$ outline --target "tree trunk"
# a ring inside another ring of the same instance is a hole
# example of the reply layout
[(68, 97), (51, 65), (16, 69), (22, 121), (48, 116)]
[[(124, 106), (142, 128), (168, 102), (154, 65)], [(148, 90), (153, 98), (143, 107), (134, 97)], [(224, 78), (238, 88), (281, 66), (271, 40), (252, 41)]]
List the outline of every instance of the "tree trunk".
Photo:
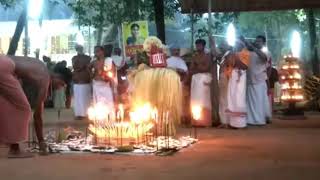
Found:
[(98, 27), (97, 34), (97, 45), (102, 45), (102, 41), (103, 31), (103, 27), (101, 25)]
[(320, 74), (319, 65), (318, 57), (317, 46), (317, 39), (316, 30), (315, 21), (314, 12), (311, 8), (310, 10), (307, 10), (308, 23), (309, 27), (310, 45), (311, 54), (311, 58), (313, 73), (314, 75), (318, 75)]
[(157, 35), (160, 40), (164, 43), (166, 42), (165, 39), (165, 29), (164, 12), (164, 0), (153, 0), (153, 4), (155, 13), (155, 19), (157, 31)]
[(26, 22), (26, 10), (23, 10), (19, 17), (14, 34), (11, 40), (7, 54), (8, 55), (15, 55), (18, 45), (20, 38)]

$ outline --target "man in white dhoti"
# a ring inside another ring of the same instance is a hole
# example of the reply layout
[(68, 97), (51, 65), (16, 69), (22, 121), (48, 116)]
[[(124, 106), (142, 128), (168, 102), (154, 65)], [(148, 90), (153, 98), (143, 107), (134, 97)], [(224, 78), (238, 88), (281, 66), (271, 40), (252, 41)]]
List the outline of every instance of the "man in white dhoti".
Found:
[(204, 52), (206, 43), (204, 39), (197, 39), (196, 42), (196, 47), (197, 51), (195, 55), (193, 56), (191, 65), (190, 70), (190, 74), (192, 75), (191, 90), (191, 106), (200, 106), (202, 109), (201, 119), (197, 121), (193, 121), (192, 124), (196, 126), (202, 126), (207, 127), (212, 126), (212, 122), (211, 111), (212, 108), (210, 92), (210, 85), (212, 78), (210, 72), (210, 66), (209, 68), (210, 60), (210, 56)]
[(220, 46), (219, 48), (222, 55), (221, 56), (219, 63), (219, 114), (221, 125), (218, 127), (224, 128), (228, 127), (229, 123), (229, 117), (227, 113), (226, 114), (227, 106), (227, 99), (228, 85), (230, 77), (233, 67), (230, 66), (230, 62), (232, 59), (232, 51), (231, 53), (232, 48), (224, 41)]
[(267, 61), (268, 59), (265, 53), (261, 52), (263, 47), (258, 41), (263, 41), (265, 44), (266, 40), (264, 36), (258, 36), (254, 45), (244, 40), (248, 49), (251, 49), (250, 56), (250, 63), (248, 68), (247, 91), (247, 98), (248, 112), (247, 123), (251, 125), (265, 125), (267, 118), (270, 118), (271, 114), (268, 96), (267, 93), (267, 86), (266, 82), (267, 78)]
[(85, 55), (83, 51), (83, 47), (79, 45), (76, 46), (77, 55), (72, 58), (72, 63), (74, 71), (73, 72), (73, 80), (74, 108), (74, 112), (76, 119), (82, 119), (86, 117), (87, 115), (87, 111), (90, 104), (91, 98), (91, 81), (89, 67), (90, 62), (91, 58), (89, 56)]
[(107, 107), (106, 111), (110, 114), (110, 118), (111, 117), (115, 116), (115, 104), (114, 106), (117, 91), (116, 88), (116, 69), (114, 64), (111, 58), (105, 58), (104, 55), (104, 48), (100, 46), (96, 46), (95, 49), (95, 55), (97, 59), (91, 63), (90, 68), (93, 72), (93, 79), (92, 83), (93, 89), (93, 99), (94, 103), (101, 103)]
[(246, 49), (244, 49), (244, 44), (239, 40), (236, 45), (237, 53), (233, 55), (235, 57), (231, 60), (234, 60), (233, 65), (233, 69), (232, 69), (228, 85), (227, 98), (227, 110), (226, 112), (229, 116), (229, 126), (232, 128), (242, 128), (246, 127), (247, 123), (246, 121), (247, 115), (246, 92), (246, 85), (247, 77), (246, 70), (249, 64), (250, 59), (250, 52)]

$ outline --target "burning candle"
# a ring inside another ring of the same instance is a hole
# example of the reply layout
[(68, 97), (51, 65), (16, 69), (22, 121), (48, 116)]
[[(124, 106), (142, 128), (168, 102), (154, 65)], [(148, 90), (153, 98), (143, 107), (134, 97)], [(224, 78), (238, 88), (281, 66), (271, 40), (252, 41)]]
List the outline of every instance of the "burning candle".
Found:
[(121, 121), (125, 120), (124, 119), (124, 108), (123, 104), (119, 104), (119, 112)]

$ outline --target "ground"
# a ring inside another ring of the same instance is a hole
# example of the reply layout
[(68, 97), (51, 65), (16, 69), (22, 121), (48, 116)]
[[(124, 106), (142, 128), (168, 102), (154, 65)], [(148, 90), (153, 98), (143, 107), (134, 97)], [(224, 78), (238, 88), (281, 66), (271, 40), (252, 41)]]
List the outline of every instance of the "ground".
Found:
[[(62, 179), (91, 180), (111, 179), (118, 180), (146, 180), (171, 179), (182, 180), (195, 179), (199, 180), (230, 179), (257, 179), (261, 180), (265, 179), (294, 180), (312, 180), (320, 179), (320, 114), (308, 114), (308, 120), (279, 120), (275, 117), (272, 124), (264, 127), (250, 127), (244, 130), (199, 129), (199, 134), (200, 142), (189, 148), (169, 157), (145, 156), (113, 155), (85, 154), (76, 154), (52, 155), (44, 157), (38, 156), (32, 159), (9, 160), (5, 157), (7, 149), (3, 146), (0, 149), (0, 174), (1, 180), (39, 179), (54, 180)], [(80, 126), (85, 123), (72, 121), (72, 114), (69, 110), (62, 113), (61, 125), (70, 124), (76, 126)], [(55, 128), (57, 118), (56, 113), (51, 110), (46, 110), (46, 128)], [(180, 129), (180, 133), (187, 133), (189, 129)]]

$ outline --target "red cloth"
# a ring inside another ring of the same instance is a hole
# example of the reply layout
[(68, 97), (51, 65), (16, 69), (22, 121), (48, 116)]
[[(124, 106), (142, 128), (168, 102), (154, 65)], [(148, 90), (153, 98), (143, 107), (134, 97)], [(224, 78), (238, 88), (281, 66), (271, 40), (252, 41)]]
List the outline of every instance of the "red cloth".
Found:
[(22, 142), (27, 139), (28, 135), (28, 124), (31, 117), (31, 109), (27, 99), (19, 82), (14, 75), (15, 65), (13, 61), (9, 58), (5, 56), (0, 56), (0, 118), (0, 142), (9, 144)]

